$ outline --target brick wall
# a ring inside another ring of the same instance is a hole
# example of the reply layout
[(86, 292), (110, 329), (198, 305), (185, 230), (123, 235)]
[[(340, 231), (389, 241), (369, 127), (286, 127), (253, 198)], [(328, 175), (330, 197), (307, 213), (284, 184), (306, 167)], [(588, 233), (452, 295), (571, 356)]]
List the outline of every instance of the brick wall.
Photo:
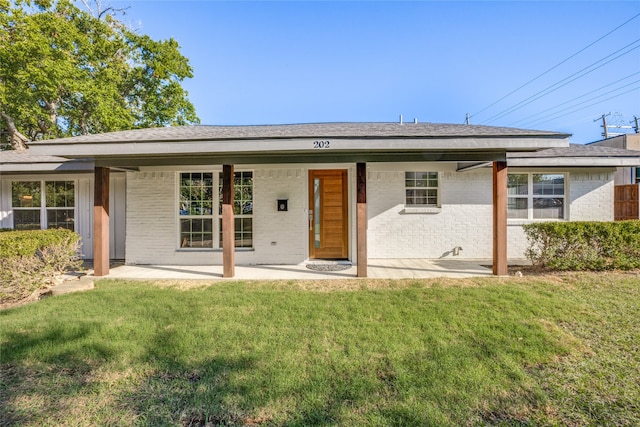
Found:
[[(368, 214), (369, 218), (368, 239), (369, 258), (438, 258), (452, 255), (452, 250), (458, 246), (462, 247), (460, 258), (486, 258), (492, 255), (492, 216), (491, 171), (485, 169), (461, 173), (456, 173), (454, 165), (428, 164), (413, 165), (409, 164), (380, 164), (371, 166), (368, 175)], [(440, 171), (440, 191), (441, 210), (429, 213), (422, 212), (410, 213), (404, 206), (405, 201), (404, 172), (413, 170), (420, 171)]]
[[(568, 218), (572, 221), (613, 221), (614, 217), (613, 207), (614, 203), (614, 192), (613, 171), (587, 172), (577, 172), (573, 171), (569, 173), (568, 186), (569, 204), (568, 211)], [(524, 253), (527, 247), (527, 240), (521, 225), (508, 225), (508, 258), (513, 259), (524, 258)]]
[[(451, 257), (454, 247), (462, 247), (460, 258), (492, 258), (492, 174), (490, 169), (479, 169), (461, 173), (455, 172), (455, 165), (432, 163), (397, 164), (371, 163), (368, 167), (368, 258), (430, 258)], [(308, 257), (307, 190), (308, 165), (275, 165), (245, 169), (254, 171), (254, 250), (236, 252), (236, 264), (298, 264)], [(127, 174), (127, 262), (141, 264), (175, 264), (190, 265), (223, 263), (221, 251), (201, 250), (178, 250), (178, 229), (176, 203), (177, 171), (145, 171)], [(572, 172), (569, 176), (569, 194), (572, 201), (569, 211), (571, 220), (613, 220), (613, 172), (600, 172)], [(409, 212), (405, 207), (404, 171), (435, 170), (440, 172), (440, 209), (425, 212)], [(527, 240), (520, 225), (508, 225), (508, 258), (523, 258)], [(335, 165), (349, 170), (349, 197), (350, 257), (355, 263), (354, 170), (353, 165)], [(276, 199), (288, 199), (288, 212), (277, 212)]]
[[(127, 177), (127, 244), (126, 251), (127, 263), (136, 264), (222, 265), (222, 254), (220, 250), (208, 250), (178, 249), (178, 221), (176, 197), (178, 172), (168, 171), (129, 173)], [(267, 168), (253, 169), (245, 168), (254, 171), (254, 250), (239, 249), (235, 254), (236, 264), (288, 263), (293, 264), (303, 262), (306, 257), (304, 198), (306, 181), (304, 177), (306, 172), (301, 168)], [(279, 197), (288, 199), (288, 212), (277, 212), (276, 201)], [(214, 230), (218, 222), (214, 220)], [(218, 171), (212, 168), (216, 175)]]

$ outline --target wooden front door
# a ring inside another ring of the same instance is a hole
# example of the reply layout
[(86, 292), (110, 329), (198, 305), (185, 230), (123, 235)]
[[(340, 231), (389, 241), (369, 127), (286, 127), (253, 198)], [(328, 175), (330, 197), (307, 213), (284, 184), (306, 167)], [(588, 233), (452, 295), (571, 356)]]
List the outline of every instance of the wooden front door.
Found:
[(309, 258), (316, 259), (346, 259), (348, 255), (348, 237), (347, 170), (310, 170), (309, 175), (309, 239), (310, 245)]

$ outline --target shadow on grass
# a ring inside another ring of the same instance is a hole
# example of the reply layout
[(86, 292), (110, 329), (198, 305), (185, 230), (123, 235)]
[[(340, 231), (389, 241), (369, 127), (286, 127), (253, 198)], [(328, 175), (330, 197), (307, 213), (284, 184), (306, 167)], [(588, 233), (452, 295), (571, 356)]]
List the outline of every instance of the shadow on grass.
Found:
[[(55, 326), (40, 332), (9, 332), (0, 350), (0, 425), (17, 425), (32, 418), (32, 414), (25, 410), (24, 406), (38, 407), (40, 412), (45, 414), (65, 409), (61, 401), (83, 389), (89, 383), (93, 367), (84, 357), (80, 357), (78, 351), (67, 344), (85, 340), (96, 329), (96, 324), (84, 323), (76, 325), (71, 329), (63, 326)], [(108, 359), (113, 355), (107, 346), (95, 343), (87, 344), (83, 349), (84, 354), (90, 354), (99, 359)], [(24, 364), (23, 360), (38, 360), (37, 363)], [(16, 401), (21, 401), (20, 407), (14, 405)], [(25, 405), (24, 401), (34, 401)]]
[[(84, 425), (90, 420), (82, 419), (82, 403), (101, 394), (101, 367), (108, 368), (122, 356), (107, 346), (95, 343), (91, 336), (97, 326), (91, 323), (76, 325), (71, 329), (63, 327), (48, 328), (42, 332), (7, 333), (0, 354), (0, 426), (46, 423), (50, 425), (70, 422)], [(128, 425), (133, 418), (140, 425), (174, 425), (193, 426), (216, 425), (250, 425), (254, 422), (246, 414), (253, 397), (252, 390), (243, 383), (231, 383), (229, 378), (251, 368), (253, 361), (250, 357), (238, 358), (215, 357), (204, 362), (193, 365), (181, 361), (171, 353), (175, 343), (171, 333), (162, 330), (151, 340), (145, 353), (136, 363), (149, 367), (135, 375), (133, 382), (108, 397), (103, 411), (108, 413), (115, 400), (119, 414), (110, 417), (118, 425)], [(25, 364), (25, 360), (38, 361)]]

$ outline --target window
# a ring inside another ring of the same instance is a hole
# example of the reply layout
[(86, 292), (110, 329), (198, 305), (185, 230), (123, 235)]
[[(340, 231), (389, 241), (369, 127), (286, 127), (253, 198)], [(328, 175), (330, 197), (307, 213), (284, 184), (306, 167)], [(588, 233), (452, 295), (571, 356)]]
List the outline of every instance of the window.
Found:
[(179, 204), (180, 224), (180, 248), (213, 248), (213, 173), (180, 173), (180, 200)]
[(508, 174), (508, 193), (507, 202), (509, 219), (521, 219), (525, 220), (540, 219), (565, 219), (565, 174), (550, 174), (518, 173), (516, 174)]
[[(222, 247), (222, 174), (217, 175), (209, 172), (193, 172), (189, 173), (180, 173), (179, 194), (179, 226), (180, 240), (179, 247), (184, 248), (213, 248)], [(235, 246), (249, 248), (253, 246), (252, 234), (253, 218), (253, 179), (252, 172), (243, 171), (234, 173), (234, 212), (235, 234)], [(214, 176), (218, 181), (218, 197), (214, 199), (215, 189)], [(213, 238), (216, 234), (213, 224), (217, 225), (218, 239)]]
[[(234, 172), (234, 231), (235, 247), (240, 247), (249, 248), (253, 247), (252, 241), (253, 227), (253, 177), (252, 172)], [(222, 215), (222, 175), (220, 172), (219, 179), (219, 214)], [(219, 246), (222, 247), (222, 218), (219, 221)]]
[(56, 228), (64, 228), (75, 231), (75, 181), (12, 181), (12, 205), (14, 229), (19, 230), (26, 230)]
[(405, 205), (408, 207), (438, 207), (438, 172), (405, 172)]

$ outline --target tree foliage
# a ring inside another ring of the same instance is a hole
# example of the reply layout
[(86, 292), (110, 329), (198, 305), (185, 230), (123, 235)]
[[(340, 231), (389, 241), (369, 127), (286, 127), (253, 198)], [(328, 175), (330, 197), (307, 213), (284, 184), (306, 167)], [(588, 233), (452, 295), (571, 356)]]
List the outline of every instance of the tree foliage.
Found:
[(192, 77), (192, 69), (187, 58), (180, 53), (178, 43), (173, 39), (157, 41), (133, 31), (115, 17), (115, 9), (97, 10), (81, 9), (70, 0), (0, 0), (0, 119), (1, 143), (18, 148), (28, 141), (128, 129), (198, 123), (195, 110), (181, 84), (184, 79)]

